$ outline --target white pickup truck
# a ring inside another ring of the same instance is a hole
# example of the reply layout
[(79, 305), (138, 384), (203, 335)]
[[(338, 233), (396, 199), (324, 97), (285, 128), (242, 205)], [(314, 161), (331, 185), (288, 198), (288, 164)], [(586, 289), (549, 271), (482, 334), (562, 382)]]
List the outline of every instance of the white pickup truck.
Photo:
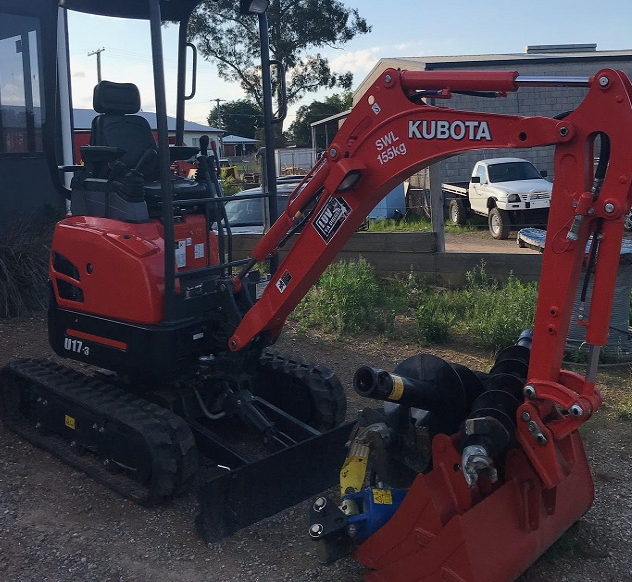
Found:
[(546, 223), (546, 219), (550, 202), (552, 183), (544, 179), (546, 172), (540, 173), (531, 162), (518, 158), (493, 158), (476, 162), (469, 182), (443, 183), (442, 188), (445, 199), (449, 199), (449, 218), (455, 224), (465, 224), (467, 216), (473, 213), (488, 217), (488, 224), (491, 235), (496, 239), (507, 239), (512, 225), (530, 225)]

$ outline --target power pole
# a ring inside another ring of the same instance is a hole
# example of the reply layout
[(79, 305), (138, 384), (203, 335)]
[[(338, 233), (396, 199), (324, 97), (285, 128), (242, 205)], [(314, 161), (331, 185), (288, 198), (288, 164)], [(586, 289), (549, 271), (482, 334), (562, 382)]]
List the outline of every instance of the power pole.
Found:
[(222, 125), (222, 119), (220, 106), (220, 102), (224, 102), (227, 100), (216, 98), (215, 99), (211, 99), (211, 101), (215, 101), (216, 103), (216, 109), (217, 115), (218, 125)]
[(103, 47), (101, 48), (96, 50), (92, 52), (89, 52), (87, 56), (91, 56), (96, 55), (97, 57), (97, 74), (98, 82), (101, 82), (102, 78), (101, 71), (101, 53), (106, 49)]

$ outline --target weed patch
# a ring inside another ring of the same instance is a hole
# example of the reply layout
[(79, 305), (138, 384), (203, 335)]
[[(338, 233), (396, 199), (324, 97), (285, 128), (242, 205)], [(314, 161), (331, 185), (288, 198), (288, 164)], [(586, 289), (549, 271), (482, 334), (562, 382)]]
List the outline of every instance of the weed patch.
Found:
[(387, 333), (392, 329), (397, 308), (395, 299), (384, 293), (382, 284), (377, 279), (374, 269), (366, 260), (362, 258), (356, 262), (341, 262), (330, 265), (318, 282), (308, 293), (293, 314), (301, 329), (315, 327), (337, 335), (355, 335), (362, 331), (372, 330), (381, 333)]
[(339, 335), (354, 335), (366, 330), (387, 334), (392, 332), (396, 316), (411, 317), (417, 321), (419, 338), (427, 342), (437, 344), (461, 339), (483, 348), (493, 350), (513, 344), (524, 329), (532, 325), (535, 307), (536, 287), (535, 283), (523, 283), (511, 277), (505, 282), (499, 282), (488, 275), (483, 264), (467, 274), (465, 288), (453, 290), (438, 287), (411, 274), (383, 281), (378, 280), (371, 265), (363, 259), (357, 262), (339, 263), (330, 266), (296, 310), (295, 317), (301, 329), (315, 327)]
[(524, 329), (532, 326), (535, 312), (537, 289), (535, 284), (522, 282), (510, 277), (507, 282), (490, 286), (470, 287), (465, 290), (470, 299), (471, 310), (469, 314), (468, 328), (481, 347), (493, 350), (513, 344)]

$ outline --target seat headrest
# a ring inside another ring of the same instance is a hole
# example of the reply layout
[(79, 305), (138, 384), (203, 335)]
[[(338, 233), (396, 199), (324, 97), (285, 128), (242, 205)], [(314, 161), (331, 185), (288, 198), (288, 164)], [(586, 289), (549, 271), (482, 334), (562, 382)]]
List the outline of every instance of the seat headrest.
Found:
[(132, 83), (118, 83), (107, 81), (101, 81), (95, 86), (93, 96), (93, 107), (95, 111), (99, 113), (120, 114), (136, 114), (140, 109), (140, 95), (137, 86)]

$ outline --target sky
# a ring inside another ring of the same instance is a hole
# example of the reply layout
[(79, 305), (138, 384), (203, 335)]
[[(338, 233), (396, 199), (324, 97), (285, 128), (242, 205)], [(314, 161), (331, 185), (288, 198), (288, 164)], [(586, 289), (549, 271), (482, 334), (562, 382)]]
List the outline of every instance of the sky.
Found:
[[(313, 50), (328, 57), (335, 72), (352, 71), (356, 87), (381, 58), (464, 55), (524, 52), (526, 45), (585, 43), (597, 43), (597, 50), (632, 50), (632, 0), (531, 0), (524, 2), (505, 0), (444, 0), (433, 2), (418, 0), (343, 0), (348, 7), (356, 8), (372, 27), (370, 34), (357, 37), (339, 49), (319, 48)], [(72, 81), (74, 107), (91, 109), (93, 88), (97, 81), (95, 56), (86, 56), (90, 52), (102, 48), (102, 75), (104, 79), (119, 82), (134, 82), (140, 87), (143, 111), (154, 111), (151, 59), (149, 45), (149, 27), (146, 22), (121, 20), (71, 13), (69, 21)], [(197, 94), (187, 105), (186, 119), (204, 124), (215, 99), (232, 100), (245, 97), (239, 84), (229, 84), (219, 79), (214, 65), (199, 58), (198, 67)], [(176, 41), (176, 26), (163, 28), (168, 114), (175, 115)], [(285, 127), (292, 121), (298, 106), (335, 93), (335, 89), (309, 94), (299, 103), (291, 107)]]

